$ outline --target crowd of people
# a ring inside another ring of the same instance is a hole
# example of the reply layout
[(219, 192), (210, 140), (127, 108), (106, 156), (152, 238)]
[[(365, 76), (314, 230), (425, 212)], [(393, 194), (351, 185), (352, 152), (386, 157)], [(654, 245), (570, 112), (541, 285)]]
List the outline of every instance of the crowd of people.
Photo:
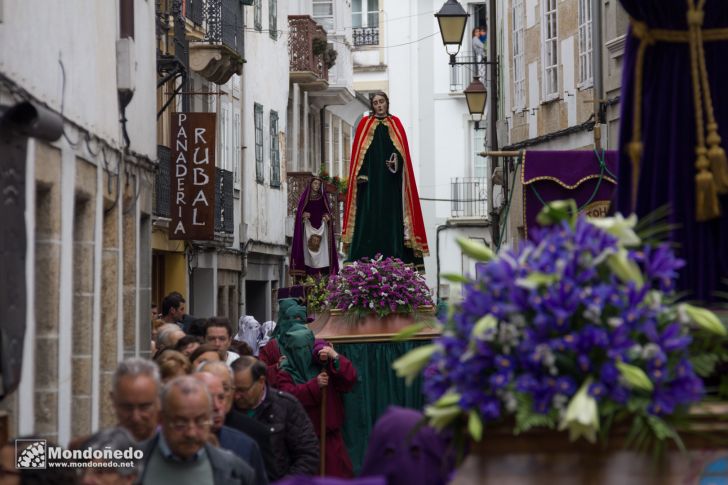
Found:
[[(120, 466), (83, 467), (80, 479), (73, 470), (58, 468), (42, 470), (16, 470), (10, 445), (0, 449), (0, 483), (65, 483), (102, 484), (264, 484), (292, 480), (322, 480), (318, 476), (374, 483), (403, 483), (395, 476), (403, 470), (401, 465), (391, 466), (379, 454), (392, 452), (391, 442), (379, 439), (378, 449), (369, 454), (361, 475), (380, 477), (354, 479), (353, 467), (342, 434), (345, 418), (342, 394), (350, 391), (357, 382), (357, 373), (352, 363), (327, 342), (317, 339), (307, 325), (306, 309), (294, 300), (280, 300), (278, 322), (259, 323), (250, 316), (241, 317), (235, 334), (229, 320), (223, 317), (193, 318), (185, 312), (185, 300), (178, 292), (163, 298), (160, 315), (153, 307), (152, 359), (132, 358), (120, 362), (114, 375), (111, 401), (116, 417), (116, 426), (88, 436), (74, 437), (67, 447), (71, 450), (139, 450), (142, 457)], [(390, 434), (396, 427), (387, 424), (386, 429)]]

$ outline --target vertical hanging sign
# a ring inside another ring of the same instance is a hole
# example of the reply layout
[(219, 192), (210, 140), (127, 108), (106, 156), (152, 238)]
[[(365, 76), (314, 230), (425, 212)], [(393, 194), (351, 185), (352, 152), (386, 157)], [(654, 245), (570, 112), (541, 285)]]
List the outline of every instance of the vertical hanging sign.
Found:
[(216, 113), (172, 113), (172, 151), (170, 171), (171, 180), (170, 191), (171, 197), (170, 210), (171, 220), (169, 228), (169, 240), (214, 240), (215, 212), (215, 177)]

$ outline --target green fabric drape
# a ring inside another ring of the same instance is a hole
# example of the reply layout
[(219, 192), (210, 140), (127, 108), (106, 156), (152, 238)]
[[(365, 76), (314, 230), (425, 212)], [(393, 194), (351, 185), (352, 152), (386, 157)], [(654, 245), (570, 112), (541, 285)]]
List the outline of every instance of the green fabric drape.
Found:
[[(421, 264), (422, 258), (415, 259), (413, 250), (404, 246), (403, 186), (403, 170), (404, 158), (395, 147), (390, 137), (387, 126), (378, 121), (372, 142), (366, 153), (361, 167), (357, 175), (356, 218), (354, 231), (348, 260), (353, 261), (365, 257), (373, 258), (378, 252), (387, 257), (397, 257), (407, 263)], [(385, 163), (395, 153), (397, 158), (397, 170), (393, 174)], [(360, 176), (367, 176), (369, 181), (363, 182), (357, 181)]]
[(317, 376), (320, 371), (318, 366), (314, 364), (312, 351), (314, 346), (315, 338), (313, 333), (309, 328), (302, 324), (298, 323), (291, 323), (289, 328), (278, 337), (279, 348), (281, 353), (287, 357), (282, 364), (281, 369), (289, 373), (296, 384), (302, 384), (307, 382)]
[(358, 373), (357, 382), (351, 392), (344, 395), (345, 421), (343, 435), (356, 475), (360, 471), (371, 431), (376, 421), (384, 412), (388, 406), (393, 405), (418, 409), (422, 409), (424, 405), (424, 397), (422, 393), (422, 378), (418, 377), (410, 387), (406, 385), (404, 379), (398, 378), (391, 367), (394, 361), (407, 352), (419, 346), (429, 343), (429, 341), (407, 341), (403, 342), (382, 342), (335, 344), (336, 351), (345, 356), (352, 362)]

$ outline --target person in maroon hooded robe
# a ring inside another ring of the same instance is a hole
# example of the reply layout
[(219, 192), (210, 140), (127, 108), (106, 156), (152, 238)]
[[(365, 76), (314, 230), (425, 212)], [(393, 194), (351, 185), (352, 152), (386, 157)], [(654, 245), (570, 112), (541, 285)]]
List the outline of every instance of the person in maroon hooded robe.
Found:
[(322, 179), (314, 176), (301, 196), (298, 205), (295, 222), (290, 261), (290, 274), (295, 277), (330, 275), (338, 273), (339, 266), (334, 233), (332, 213)]
[(324, 340), (316, 339), (312, 351), (312, 361), (322, 369), (316, 377), (304, 382), (298, 382), (287, 372), (281, 368), (281, 363), (287, 359), (281, 352), (277, 340), (271, 340), (260, 352), (259, 358), (268, 365), (267, 377), (277, 384), (276, 388), (294, 395), (302, 404), (313, 425), (319, 440), (321, 439), (321, 420), (322, 396), (326, 392), (326, 413), (325, 476), (348, 478), (353, 477), (353, 466), (344, 442), (342, 431), (344, 424), (344, 407), (342, 394), (351, 391), (357, 380), (356, 368), (347, 358), (339, 354)]

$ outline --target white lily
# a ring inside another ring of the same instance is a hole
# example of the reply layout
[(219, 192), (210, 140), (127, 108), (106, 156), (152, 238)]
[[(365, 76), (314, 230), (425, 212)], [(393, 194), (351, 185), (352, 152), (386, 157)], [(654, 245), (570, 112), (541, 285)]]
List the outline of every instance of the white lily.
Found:
[(596, 442), (596, 432), (599, 431), (599, 418), (597, 404), (596, 400), (588, 394), (588, 389), (591, 382), (591, 377), (585, 381), (577, 392), (571, 399), (559, 425), (559, 430), (569, 429), (570, 440), (574, 441), (583, 435), (590, 443)]
[(418, 347), (405, 354), (394, 362), (392, 366), (398, 376), (405, 378), (408, 384), (412, 382), (429, 361), (433, 353), (440, 347), (435, 344), (431, 344)]
[(614, 217), (604, 218), (587, 218), (587, 221), (593, 225), (617, 237), (623, 246), (636, 246), (642, 242), (633, 229), (637, 222), (637, 218), (636, 214), (632, 214), (626, 219), (618, 212)]
[(654, 387), (653, 383), (641, 368), (621, 362), (616, 362), (616, 366), (619, 371), (621, 376), (631, 388), (641, 389), (649, 392), (653, 391)]
[(694, 306), (687, 304), (681, 304), (680, 308), (687, 316), (691, 321), (700, 327), (712, 333), (725, 337), (728, 333), (725, 326), (713, 312), (707, 309)]
[(606, 261), (609, 268), (621, 280), (626, 283), (633, 281), (640, 289), (644, 283), (644, 279), (638, 265), (633, 261), (629, 259), (627, 250), (623, 248), (618, 253), (609, 255)]

